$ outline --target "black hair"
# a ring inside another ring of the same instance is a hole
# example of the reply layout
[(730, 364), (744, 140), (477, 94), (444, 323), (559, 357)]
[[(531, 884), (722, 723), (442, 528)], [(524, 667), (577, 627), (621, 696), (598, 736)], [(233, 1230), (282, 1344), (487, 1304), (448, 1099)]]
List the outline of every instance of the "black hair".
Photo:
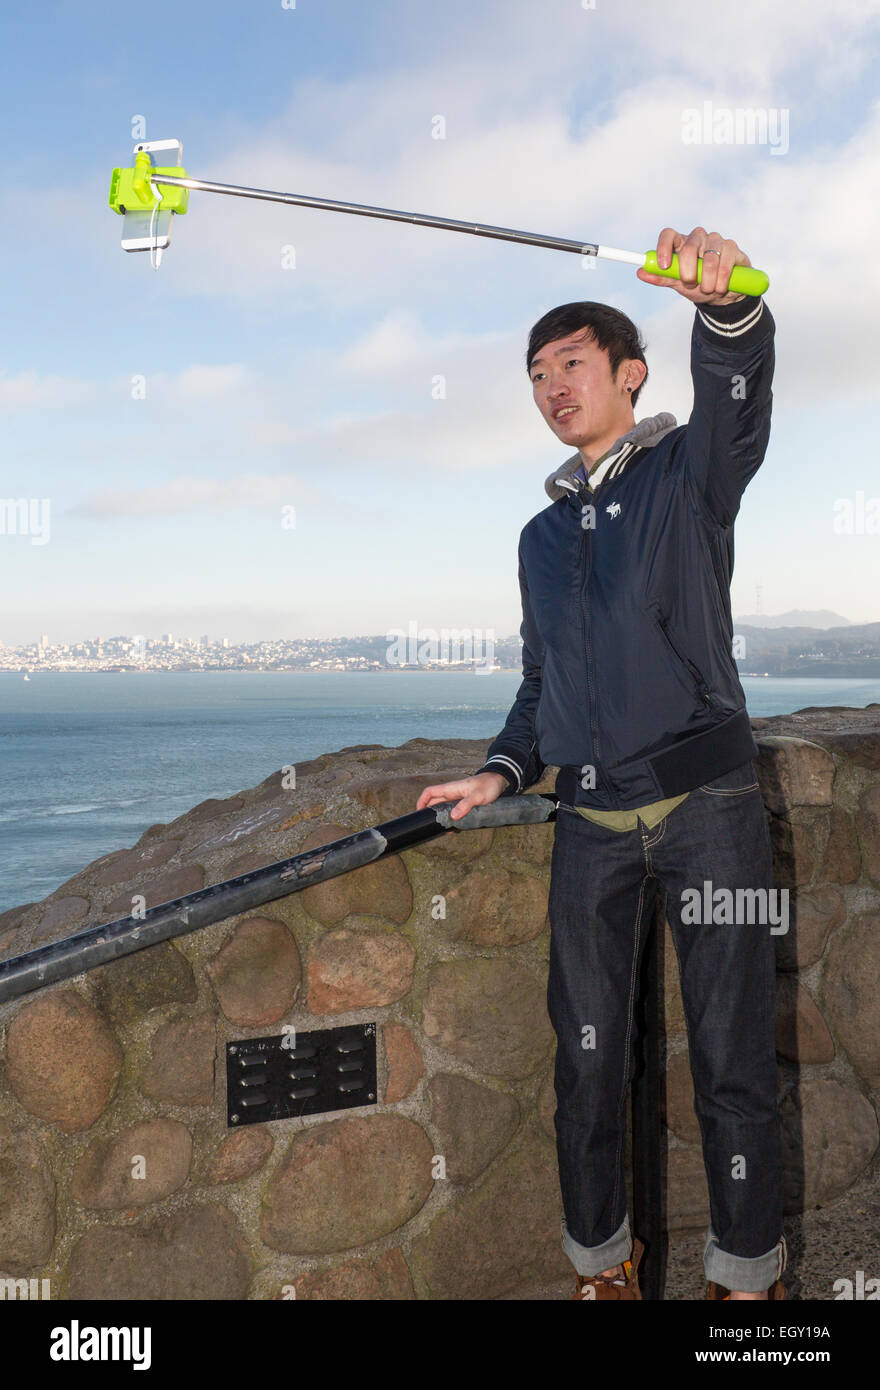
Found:
[(589, 338), (601, 349), (607, 352), (612, 379), (615, 375), (624, 359), (640, 360), (646, 367), (645, 379), (631, 394), (633, 407), (647, 379), (647, 364), (645, 356), (645, 345), (635, 324), (622, 312), (608, 305), (591, 301), (581, 301), (563, 305), (551, 310), (535, 323), (530, 332), (526, 357), (526, 368), (530, 372), (533, 359), (547, 343), (572, 335), (584, 329), (590, 329)]

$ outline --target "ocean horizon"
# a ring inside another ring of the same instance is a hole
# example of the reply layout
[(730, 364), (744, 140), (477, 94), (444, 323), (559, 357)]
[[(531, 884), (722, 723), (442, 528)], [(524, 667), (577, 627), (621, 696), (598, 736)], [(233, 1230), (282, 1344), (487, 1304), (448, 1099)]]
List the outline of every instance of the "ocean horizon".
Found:
[[(377, 672), (44, 672), (24, 682), (19, 672), (0, 672), (0, 750), (4, 789), (0, 802), (0, 912), (44, 897), (98, 856), (133, 844), (150, 824), (170, 821), (207, 797), (224, 798), (261, 782), (275, 770), (356, 744), (400, 745), (415, 737), (484, 739), (487, 747), (502, 727), (522, 677), (516, 670), (487, 673), (423, 671)], [(750, 716), (761, 717), (825, 705), (864, 707), (880, 700), (880, 680), (741, 677)]]

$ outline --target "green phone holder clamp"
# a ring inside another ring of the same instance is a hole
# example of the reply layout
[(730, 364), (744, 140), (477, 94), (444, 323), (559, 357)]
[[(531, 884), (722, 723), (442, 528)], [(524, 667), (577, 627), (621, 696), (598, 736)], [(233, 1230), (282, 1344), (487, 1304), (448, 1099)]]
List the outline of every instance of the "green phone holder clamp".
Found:
[(113, 169), (108, 202), (112, 210), (123, 215), (127, 212), (150, 212), (160, 203), (162, 212), (170, 211), (179, 214), (186, 214), (190, 189), (158, 183), (158, 196), (151, 179), (164, 174), (175, 177), (187, 177), (186, 170), (180, 166), (153, 167), (147, 153), (140, 152), (135, 155), (134, 167)]

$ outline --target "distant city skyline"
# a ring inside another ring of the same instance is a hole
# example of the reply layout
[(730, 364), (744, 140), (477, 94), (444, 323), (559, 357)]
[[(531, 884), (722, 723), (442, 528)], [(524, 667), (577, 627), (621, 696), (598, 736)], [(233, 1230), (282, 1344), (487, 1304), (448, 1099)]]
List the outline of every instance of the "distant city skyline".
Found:
[[(25, 680), (37, 672), (96, 672), (227, 671), (234, 670), (379, 672), (412, 669), (492, 672), (521, 669), (522, 643), (518, 633), (500, 637), (491, 630), (425, 628), (412, 621), (406, 627), (367, 636), (282, 638), (237, 644), (227, 638), (176, 636), (169, 630), (156, 639), (139, 634), (96, 635), (78, 644), (50, 643), (44, 632), (36, 642), (14, 647), (0, 645), (0, 674), (24, 674)], [(788, 626), (768, 615), (753, 625), (735, 620), (730, 652), (741, 674), (823, 675), (843, 678), (880, 676), (880, 623), (827, 625), (827, 620), (841, 616), (823, 610), (790, 612)], [(826, 626), (809, 626), (809, 619), (826, 620)]]
[[(187, 642), (198, 644), (248, 646), (266, 642), (354, 640), (366, 637), (373, 639), (384, 635), (379, 633), (330, 632), (318, 634), (297, 633), (289, 635), (277, 633), (248, 638), (232, 636), (227, 632), (211, 633), (162, 629), (161, 625), (156, 634), (93, 629), (71, 638), (57, 637), (43, 631), (38, 638), (31, 637), (17, 642), (6, 640), (0, 633), (0, 647), (17, 650), (33, 645), (60, 646), (71, 647), (98, 642), (110, 642), (115, 640), (136, 641), (139, 637), (148, 643)], [(759, 610), (753, 613), (735, 614), (733, 622), (765, 627), (788, 626), (804, 626), (821, 630), (835, 626), (865, 626), (880, 619), (867, 619), (857, 624), (844, 615), (825, 610), (792, 610), (780, 613), (766, 613)], [(477, 630), (492, 633), (502, 640), (517, 639), (519, 624), (504, 633), (492, 627)]]

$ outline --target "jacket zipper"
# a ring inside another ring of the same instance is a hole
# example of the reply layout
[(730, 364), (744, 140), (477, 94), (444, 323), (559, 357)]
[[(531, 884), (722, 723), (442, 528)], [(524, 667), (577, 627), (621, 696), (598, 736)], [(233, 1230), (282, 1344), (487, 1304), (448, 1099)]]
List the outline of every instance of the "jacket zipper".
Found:
[(587, 690), (590, 709), (590, 726), (597, 779), (615, 806), (616, 802), (607, 781), (601, 764), (600, 755), (597, 704), (594, 688), (590, 673), (590, 653), (587, 632), (587, 608), (586, 593), (591, 572), (591, 562), (588, 569), (588, 560), (586, 531), (582, 526), (581, 547), (581, 561), (582, 587), (580, 599), (583, 642)]
[(655, 606), (653, 610), (656, 623), (671, 651), (679, 663), (687, 668), (692, 678), (696, 683), (698, 691), (700, 697), (708, 707), (711, 703), (711, 695), (706, 681), (702, 673), (692, 660), (681, 652), (672, 638), (668, 628), (668, 621)]

